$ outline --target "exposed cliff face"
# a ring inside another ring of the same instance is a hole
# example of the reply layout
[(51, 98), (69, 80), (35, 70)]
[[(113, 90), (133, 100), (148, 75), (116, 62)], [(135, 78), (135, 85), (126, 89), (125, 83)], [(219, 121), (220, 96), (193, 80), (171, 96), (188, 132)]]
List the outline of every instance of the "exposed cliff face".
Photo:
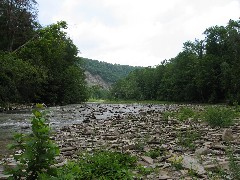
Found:
[(90, 86), (97, 85), (103, 88), (104, 89), (109, 89), (111, 86), (112, 85), (103, 80), (101, 76), (97, 75), (94, 75), (89, 72), (90, 71), (85, 71), (86, 79), (88, 85)]

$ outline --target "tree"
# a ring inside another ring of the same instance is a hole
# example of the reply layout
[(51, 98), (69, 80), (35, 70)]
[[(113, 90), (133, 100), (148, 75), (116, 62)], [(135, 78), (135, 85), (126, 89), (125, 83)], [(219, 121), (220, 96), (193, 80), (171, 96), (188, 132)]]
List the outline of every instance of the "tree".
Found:
[(16, 52), (18, 57), (27, 61), (34, 66), (41, 68), (47, 74), (47, 78), (45, 82), (39, 87), (40, 90), (38, 96), (40, 97), (39, 101), (51, 104), (55, 104), (78, 103), (87, 100), (85, 77), (81, 68), (79, 65), (81, 60), (78, 56), (77, 58), (78, 51), (77, 47), (74, 45), (72, 41), (63, 30), (67, 28), (67, 22), (62, 21), (55, 24), (53, 24), (45, 28), (38, 30), (38, 37), (32, 40), (23, 47)]
[(37, 15), (37, 11), (36, 6), (37, 2), (34, 0), (1, 0), (0, 3), (0, 50), (8, 51), (10, 52), (16, 49), (20, 46), (22, 45), (35, 35), (35, 28), (39, 25), (36, 21)]
[(17, 57), (13, 54), (9, 53), (0, 53), (0, 103), (17, 102), (25, 103), (28, 102), (33, 102), (33, 100), (37, 99), (37, 95), (39, 90), (38, 88), (46, 79), (46, 73), (39, 68), (39, 67), (31, 65), (30, 63), (22, 60)]

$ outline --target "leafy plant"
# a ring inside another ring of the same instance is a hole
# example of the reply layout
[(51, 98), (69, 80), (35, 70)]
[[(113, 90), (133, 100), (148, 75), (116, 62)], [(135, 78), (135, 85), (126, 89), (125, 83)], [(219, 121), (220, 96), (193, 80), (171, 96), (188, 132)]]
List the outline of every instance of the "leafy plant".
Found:
[(163, 113), (163, 118), (164, 120), (168, 120), (169, 117), (173, 117), (181, 121), (188, 120), (186, 119), (191, 118), (195, 119), (199, 118), (200, 114), (192, 109), (193, 108), (186, 107), (182, 107), (177, 111), (179, 112), (171, 111), (173, 112), (167, 111)]
[(152, 174), (150, 173), (154, 172), (154, 169), (150, 167), (144, 167), (141, 165), (139, 165), (139, 167), (138, 165), (136, 169), (140, 175), (145, 175), (143, 176), (147, 175)]
[(144, 150), (145, 142), (139, 141), (135, 144), (135, 149), (139, 151), (143, 151)]
[(43, 179), (70, 179), (87, 180), (98, 179), (102, 180), (109, 179), (133, 179), (133, 174), (131, 171), (135, 166), (136, 161), (136, 157), (133, 157), (128, 154), (123, 154), (118, 152), (104, 151), (97, 151), (92, 154), (86, 153), (82, 153), (79, 158), (77, 162), (69, 162), (62, 168), (58, 169), (56, 178), (43, 173), (40, 177)]
[(228, 154), (230, 164), (229, 165), (231, 177), (234, 179), (240, 179), (240, 166), (239, 166), (240, 164), (238, 163), (236, 158), (234, 157), (233, 152), (231, 149), (229, 151), (228, 149), (227, 156)]
[(146, 156), (150, 156), (151, 158), (155, 159), (160, 156), (163, 155), (164, 151), (163, 153), (163, 149), (153, 149), (155, 150), (150, 150), (150, 151), (145, 153)]
[(178, 156), (175, 154), (170, 158), (168, 159), (170, 162), (172, 166), (176, 168), (176, 170), (180, 170), (183, 169), (182, 163), (183, 159), (183, 157), (182, 156)]
[(177, 118), (181, 121), (185, 120), (189, 118), (193, 118), (197, 115), (196, 114), (192, 108), (184, 107), (180, 108), (180, 109), (176, 116), (177, 116)]
[(233, 124), (234, 122), (234, 118), (236, 117), (236, 113), (232, 109), (223, 107), (210, 107), (205, 111), (203, 115), (206, 122), (208, 122), (210, 126), (215, 127), (219, 126), (220, 127), (227, 127)]
[[(10, 150), (11, 149), (17, 150), (21, 153), (14, 155), (14, 159), (19, 163), (16, 168), (8, 170), (8, 174), (12, 174), (11, 175), (10, 179), (20, 179), (24, 178), (29, 179), (37, 179), (39, 174), (44, 172), (45, 173), (53, 175), (55, 174), (55, 169), (51, 167), (55, 162), (55, 156), (59, 154), (59, 149), (57, 145), (53, 143), (50, 139), (50, 135), (51, 133), (49, 125), (46, 123), (46, 119), (44, 117), (44, 113), (39, 110), (34, 110), (33, 112), (34, 116), (31, 120), (32, 128), (32, 132), (29, 134), (16, 134), (14, 137), (15, 143), (9, 145)], [(43, 108), (39, 103), (36, 107)]]
[(174, 112), (166, 111), (165, 112), (164, 111), (162, 115), (164, 120), (168, 120), (169, 117), (174, 117), (175, 115), (175, 113)]
[(200, 136), (200, 134), (198, 132), (190, 130), (185, 130), (187, 131), (180, 131), (177, 133), (178, 143), (178, 144), (188, 148), (192, 150), (196, 148), (195, 147), (194, 141), (198, 139)]

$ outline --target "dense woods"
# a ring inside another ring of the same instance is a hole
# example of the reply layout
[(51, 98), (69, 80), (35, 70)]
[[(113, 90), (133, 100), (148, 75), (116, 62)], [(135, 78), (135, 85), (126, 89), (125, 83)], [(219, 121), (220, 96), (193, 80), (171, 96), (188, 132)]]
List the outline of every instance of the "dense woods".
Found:
[(147, 100), (165, 100), (172, 101), (205, 102), (209, 102), (213, 103), (218, 102), (240, 102), (240, 82), (239, 78), (240, 70), (240, 21), (230, 20), (226, 26), (214, 26), (206, 29), (204, 33), (206, 39), (202, 40), (188, 41), (183, 45), (183, 51), (179, 53), (176, 57), (169, 60), (165, 60), (159, 65), (155, 67), (150, 67), (133, 71), (124, 79), (119, 80), (113, 87), (112, 92), (115, 98), (124, 99)]
[(84, 73), (81, 67), (81, 59), (77, 57), (78, 49), (64, 31), (67, 27), (66, 22), (59, 22), (43, 28), (38, 23), (36, 19), (37, 14), (36, 3), (34, 0), (14, 1), (4, 0), (0, 2), (1, 11), (0, 20), (0, 39), (0, 104), (13, 103), (44, 102), (48, 104), (62, 104), (84, 102), (87, 98), (87, 92)]
[(127, 76), (132, 70), (143, 68), (141, 67), (137, 67), (126, 65), (113, 64), (101, 61), (84, 58), (82, 58), (84, 67), (84, 69), (88, 71), (92, 74), (94, 75), (98, 75), (105, 81), (110, 84), (117, 82), (118, 80), (123, 78)]

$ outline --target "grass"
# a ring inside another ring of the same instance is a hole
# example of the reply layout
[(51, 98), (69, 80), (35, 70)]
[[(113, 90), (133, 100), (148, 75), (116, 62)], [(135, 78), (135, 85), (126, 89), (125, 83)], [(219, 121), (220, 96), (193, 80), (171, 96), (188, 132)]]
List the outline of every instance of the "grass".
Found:
[(235, 119), (237, 115), (235, 111), (230, 108), (222, 107), (210, 107), (206, 109), (206, 110), (203, 114), (204, 119), (210, 126), (215, 127), (227, 127), (231, 126), (234, 122), (234, 117)]
[(164, 150), (162, 149), (161, 149), (157, 148), (159, 149), (150, 150), (150, 151), (145, 153), (145, 155), (151, 157), (153, 159), (157, 159), (155, 158), (159, 157), (164, 154)]
[(194, 141), (198, 139), (200, 136), (200, 134), (198, 132), (189, 130), (185, 130), (187, 131), (178, 131), (177, 136), (178, 140), (178, 144), (182, 146), (191, 149), (189, 150), (194, 150), (195, 148), (195, 146)]
[(140, 166), (137, 166), (136, 170), (138, 171), (139, 175), (145, 176), (151, 174), (153, 171), (154, 173), (154, 169), (150, 167), (143, 167), (142, 165), (138, 165)]
[(177, 170), (182, 170), (183, 168), (182, 164), (183, 158), (182, 156), (178, 156), (175, 154), (170, 158), (168, 159), (173, 167)]
[(163, 113), (163, 119), (166, 120), (167, 120), (169, 116), (170, 117), (175, 118), (181, 121), (188, 120), (186, 119), (192, 118), (194, 120), (198, 119), (200, 117), (200, 113), (193, 109), (188, 107), (182, 107), (177, 111), (167, 111)]
[(233, 179), (240, 179), (240, 163), (236, 161), (238, 160), (236, 159), (238, 158), (234, 157), (233, 152), (230, 148), (227, 153), (227, 155), (229, 158), (230, 164), (229, 162), (230, 173), (232, 174), (230, 174)]

